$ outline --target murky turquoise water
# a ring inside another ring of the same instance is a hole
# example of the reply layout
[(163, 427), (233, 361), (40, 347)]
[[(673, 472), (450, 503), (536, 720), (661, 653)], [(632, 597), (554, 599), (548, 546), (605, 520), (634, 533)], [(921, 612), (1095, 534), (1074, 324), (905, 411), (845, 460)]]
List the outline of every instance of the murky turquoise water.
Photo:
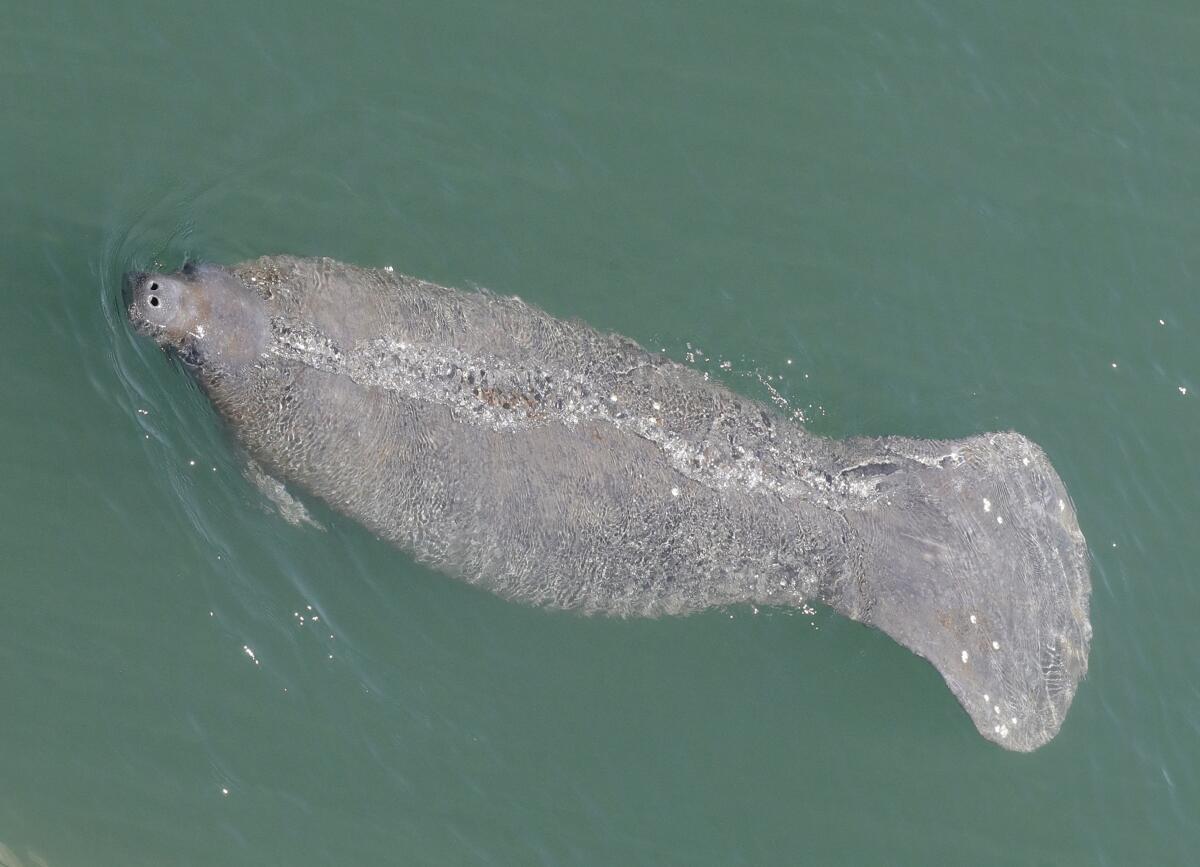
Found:
[[(1200, 856), (1200, 597), (1196, 433), (1200, 412), (1200, 11), (1181, 2), (755, 4), (450, 2), (413, 6), (213, 3), (165, 10), (154, 4), (7, 4), (0, 19), (0, 383), (0, 865), (688, 864), (1193, 864)], [(768, 398), (766, 379), (821, 433), (956, 436), (1011, 427), (1042, 443), (1071, 490), (1094, 555), (1091, 672), (1058, 739), (1032, 755), (1009, 754), (982, 740), (932, 668), (880, 635), (824, 612), (808, 617), (737, 609), (677, 620), (617, 622), (523, 609), (440, 577), (323, 510), (327, 532), (289, 527), (265, 507), (203, 398), (160, 354), (130, 336), (117, 308), (118, 278), (126, 268), (193, 255), (225, 263), (268, 252), (328, 255), (460, 285), (482, 284), (686, 356), (751, 396)]]

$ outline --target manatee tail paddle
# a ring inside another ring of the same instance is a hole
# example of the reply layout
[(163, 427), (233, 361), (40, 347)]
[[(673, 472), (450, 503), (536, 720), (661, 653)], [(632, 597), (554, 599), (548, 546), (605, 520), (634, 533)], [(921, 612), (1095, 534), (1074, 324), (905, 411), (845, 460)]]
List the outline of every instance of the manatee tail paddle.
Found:
[(861, 543), (856, 582), (836, 590), (829, 602), (840, 613), (879, 629), (935, 666), (983, 736), (1010, 750), (1031, 751), (1056, 735), (1086, 669), (1091, 635), (1088, 611), (1090, 589), (1088, 552), (1066, 489), (1041, 449), (1018, 433), (998, 433), (939, 443), (895, 438), (847, 443), (869, 458), (842, 472), (866, 504), (844, 514)]

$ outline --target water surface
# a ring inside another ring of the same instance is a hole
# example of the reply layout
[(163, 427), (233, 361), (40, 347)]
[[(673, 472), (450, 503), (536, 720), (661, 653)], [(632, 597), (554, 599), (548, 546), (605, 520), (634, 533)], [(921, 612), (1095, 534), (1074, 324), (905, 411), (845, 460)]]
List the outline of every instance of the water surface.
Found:
[[(1015, 2), (987, 8), (947, 2), (831, 4), (524, 3), (257, 7), (220, 0), (194, 9), (119, 2), (8, 5), (0, 23), (0, 229), (0, 371), (0, 863), (29, 865), (620, 864), (1191, 864), (1200, 845), (1200, 645), (1195, 434), (1199, 413), (1200, 16), (1193, 3)], [(332, 256), (462, 286), (483, 285), (664, 349), (764, 401), (775, 392), (819, 434), (951, 437), (1015, 428), (1042, 444), (1069, 488), (1094, 557), (1091, 671), (1058, 738), (1033, 755), (1012, 755), (982, 740), (932, 668), (879, 634), (833, 616), (734, 609), (684, 619), (622, 622), (527, 610), (442, 578), (318, 507), (326, 532), (288, 526), (265, 506), (202, 396), (161, 354), (129, 335), (116, 301), (123, 270), (195, 256), (226, 263), (269, 252)]]

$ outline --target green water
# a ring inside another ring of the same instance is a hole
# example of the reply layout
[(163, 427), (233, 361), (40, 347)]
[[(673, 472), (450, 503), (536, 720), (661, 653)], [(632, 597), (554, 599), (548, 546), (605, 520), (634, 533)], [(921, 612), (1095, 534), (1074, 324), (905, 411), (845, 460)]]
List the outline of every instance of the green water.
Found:
[[(1194, 2), (1122, 2), (600, 3), (256, 4), (219, 1), (189, 8), (130, 3), (4, 4), (0, 24), (0, 776), (0, 865), (685, 864), (1190, 864), (1200, 858), (1200, 593), (1195, 434), (1200, 413), (1200, 15)], [(667, 349), (762, 400), (773, 386), (821, 433), (950, 436), (1016, 428), (1044, 446), (1072, 493), (1094, 557), (1091, 671), (1058, 738), (1033, 755), (1010, 754), (982, 740), (932, 668), (883, 637), (822, 610), (812, 617), (737, 609), (677, 620), (615, 622), (523, 609), (445, 579), (319, 508), (328, 532), (293, 528), (265, 508), (203, 398), (161, 354), (129, 335), (117, 303), (123, 270), (192, 255), (225, 263), (269, 252), (321, 255), (395, 268), (453, 285), (481, 284)]]

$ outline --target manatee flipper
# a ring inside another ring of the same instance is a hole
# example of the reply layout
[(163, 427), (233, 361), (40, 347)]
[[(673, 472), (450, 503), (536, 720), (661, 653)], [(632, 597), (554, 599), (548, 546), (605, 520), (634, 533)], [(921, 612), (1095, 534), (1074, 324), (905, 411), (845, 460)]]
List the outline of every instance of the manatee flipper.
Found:
[(23, 861), (10, 849), (2, 843), (0, 843), (0, 867), (23, 867), (27, 864), (31, 867), (46, 867), (46, 862), (41, 856), (36, 853), (31, 851), (27, 852), (28, 861)]
[(247, 458), (242, 474), (274, 505), (276, 510), (283, 519), (294, 526), (300, 526), (306, 524), (319, 530), (325, 530), (324, 526), (313, 518), (304, 505), (289, 492), (285, 485), (269, 474), (253, 459)]
[(0, 867), (22, 867), (22, 863), (18, 857), (4, 844), (0, 843)]
[(877, 628), (934, 665), (983, 736), (1010, 749), (1029, 751), (1049, 741), (1060, 727), (1080, 679), (1086, 674), (1091, 628), (1088, 618), (1088, 552), (1066, 490), (1041, 449), (1020, 434), (1002, 432), (939, 444), (897, 438), (872, 441), (879, 457), (848, 472), (860, 474), (853, 484), (870, 487), (867, 505), (844, 515), (863, 545), (857, 586), (847, 585), (831, 603), (839, 612)]

